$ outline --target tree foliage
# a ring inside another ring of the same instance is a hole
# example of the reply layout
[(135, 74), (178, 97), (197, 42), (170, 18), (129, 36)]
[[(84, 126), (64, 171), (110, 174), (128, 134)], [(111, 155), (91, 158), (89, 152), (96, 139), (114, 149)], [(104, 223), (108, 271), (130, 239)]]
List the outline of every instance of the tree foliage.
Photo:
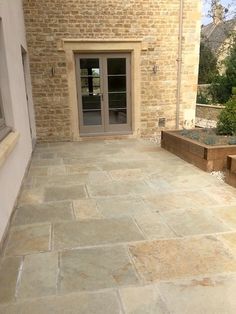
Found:
[(230, 56), (225, 60), (226, 68), (226, 77), (227, 77), (229, 82), (231, 83), (232, 87), (235, 87), (236, 85), (236, 38), (234, 38), (234, 43), (230, 51)]
[(211, 88), (211, 93), (213, 101), (213, 102), (218, 103), (226, 103), (230, 98), (232, 94), (232, 88), (236, 86), (236, 39), (234, 39), (232, 47), (231, 47), (229, 56), (225, 59), (224, 63), (226, 69), (225, 74), (221, 75), (216, 75), (213, 81), (210, 90)]
[(217, 59), (216, 57), (209, 46), (203, 41), (202, 40), (200, 47), (200, 55), (199, 70), (199, 74), (198, 83), (201, 84), (208, 84), (212, 82), (214, 78), (218, 73), (217, 66)]

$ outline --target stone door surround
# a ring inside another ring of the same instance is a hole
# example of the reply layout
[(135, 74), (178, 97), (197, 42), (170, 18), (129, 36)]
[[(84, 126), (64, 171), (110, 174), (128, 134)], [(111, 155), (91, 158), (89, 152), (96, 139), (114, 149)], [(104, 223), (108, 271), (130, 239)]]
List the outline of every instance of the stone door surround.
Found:
[(132, 111), (132, 136), (137, 137), (140, 132), (140, 112), (141, 90), (140, 82), (141, 83), (140, 65), (141, 57), (141, 50), (146, 48), (142, 44), (140, 39), (69, 39), (62, 39), (58, 44), (58, 51), (64, 51), (66, 55), (67, 73), (68, 78), (69, 100), (72, 140), (81, 140), (79, 129), (79, 118), (77, 98), (76, 73), (75, 58), (75, 54), (84, 53), (88, 53), (115, 52), (120, 53), (129, 52), (131, 55), (131, 85), (132, 105), (131, 103)]

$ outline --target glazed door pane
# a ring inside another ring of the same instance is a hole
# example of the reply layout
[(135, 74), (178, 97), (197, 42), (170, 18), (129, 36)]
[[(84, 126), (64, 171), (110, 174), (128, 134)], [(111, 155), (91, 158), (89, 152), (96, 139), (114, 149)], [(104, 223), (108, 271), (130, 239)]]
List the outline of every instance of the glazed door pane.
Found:
[(81, 87), (82, 105), (83, 125), (86, 126), (94, 125), (94, 126), (98, 125), (102, 125), (101, 97), (100, 78), (100, 66), (98, 58), (91, 59), (82, 58), (84, 59), (80, 59), (80, 77)]

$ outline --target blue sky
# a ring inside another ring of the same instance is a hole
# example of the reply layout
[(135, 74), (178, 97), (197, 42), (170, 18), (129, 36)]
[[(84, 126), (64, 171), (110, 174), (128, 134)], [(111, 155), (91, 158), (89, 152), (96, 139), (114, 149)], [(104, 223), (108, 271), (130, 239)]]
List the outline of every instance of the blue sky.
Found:
[[(202, 0), (203, 12), (202, 22), (203, 24), (207, 24), (211, 22), (211, 18), (207, 17), (207, 14), (210, 9), (210, 4), (209, 6), (210, 0)], [(229, 14), (228, 12), (229, 18), (232, 18), (233, 13), (231, 12), (235, 12), (236, 14), (236, 5), (235, 0), (220, 0), (221, 4), (226, 7), (229, 8)], [(192, 0), (195, 1), (197, 0)]]

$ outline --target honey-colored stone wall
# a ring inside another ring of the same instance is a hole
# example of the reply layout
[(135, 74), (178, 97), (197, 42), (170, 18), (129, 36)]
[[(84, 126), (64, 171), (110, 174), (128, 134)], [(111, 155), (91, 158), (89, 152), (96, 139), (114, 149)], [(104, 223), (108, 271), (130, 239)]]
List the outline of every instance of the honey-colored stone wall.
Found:
[[(140, 132), (142, 136), (157, 136), (162, 128), (158, 126), (159, 118), (165, 118), (165, 128), (175, 128), (177, 80), (178, 37), (179, 25), (179, 12), (180, 0), (49, 0), (24, 0), (24, 7), (28, 46), (30, 57), (38, 139), (43, 141), (62, 140), (71, 140), (71, 132), (70, 110), (68, 98), (68, 85), (65, 52), (58, 50), (58, 43), (62, 38), (95, 39), (127, 39), (131, 38), (141, 39), (148, 49), (141, 51), (141, 96), (140, 119)], [(198, 68), (201, 8), (201, 0), (184, 0), (183, 32), (182, 75), (180, 124), (191, 124), (195, 114)], [(154, 74), (152, 70), (156, 63), (158, 73)]]
[(196, 107), (196, 117), (198, 118), (202, 118), (202, 119), (218, 121), (218, 118), (221, 112), (225, 107), (220, 105), (217, 106), (213, 105), (205, 105), (197, 104)]

